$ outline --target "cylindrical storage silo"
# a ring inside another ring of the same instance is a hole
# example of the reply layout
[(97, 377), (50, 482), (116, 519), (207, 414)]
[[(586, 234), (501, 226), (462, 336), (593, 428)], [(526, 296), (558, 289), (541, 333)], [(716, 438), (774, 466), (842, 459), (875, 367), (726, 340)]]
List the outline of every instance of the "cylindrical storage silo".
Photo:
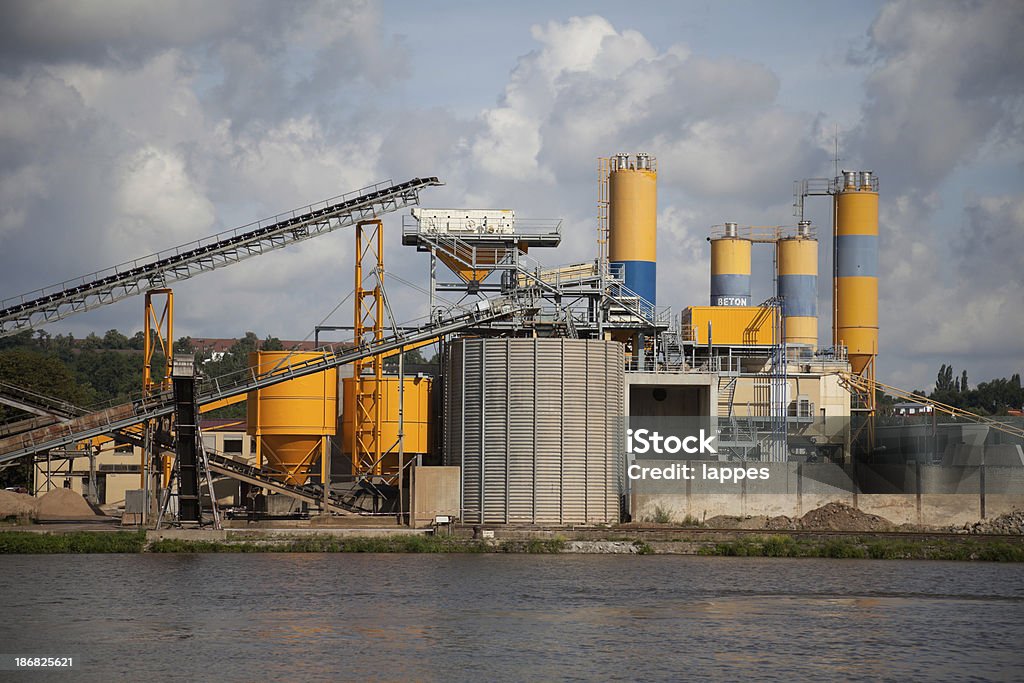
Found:
[[(297, 485), (304, 485), (310, 477), (318, 475), (322, 457), (327, 447), (327, 438), (336, 433), (338, 375), (336, 368), (291, 380), (249, 393), (247, 397), (248, 433), (255, 436), (258, 460), (271, 476), (285, 483)], [(268, 351), (249, 354), (249, 365), (259, 374), (270, 373), (304, 362), (321, 358), (324, 354), (281, 351)]]
[(878, 200), (877, 181), (870, 172), (844, 172), (839, 182), (842, 187), (835, 195), (835, 315), (834, 342), (846, 346), (852, 370), (859, 373), (871, 362), (878, 352)]
[[(407, 376), (404, 381), (404, 403), (399, 400), (399, 378), (395, 376), (383, 376), (380, 389), (376, 394), (380, 401), (380, 420), (375, 430), (367, 429), (361, 436), (363, 448), (369, 453), (379, 452), (375, 437), (378, 433), (380, 439), (379, 450), (383, 457), (380, 466), (382, 473), (387, 474), (398, 472), (399, 405), (403, 406), (402, 416), (403, 453), (407, 455), (427, 455), (430, 451), (430, 394), (432, 379), (423, 377)], [(356, 379), (352, 377), (342, 378), (343, 406), (341, 451), (348, 457), (352, 457), (353, 439), (353, 423), (359, 414), (371, 419), (376, 414), (373, 403), (377, 380), (371, 377), (362, 378), (362, 413), (357, 412)]]
[(711, 296), (710, 305), (715, 306), (749, 306), (751, 297), (751, 240), (739, 238), (736, 223), (726, 223), (724, 236), (711, 240)]
[(783, 311), (786, 343), (804, 345), (816, 348), (818, 327), (817, 306), (818, 241), (809, 235), (809, 231), (801, 230), (796, 236), (780, 239), (777, 243), (778, 294), (783, 298)]
[(620, 419), (624, 412), (624, 348), (619, 342), (549, 338), (470, 338), (453, 341), (446, 354), (444, 440), (444, 464), (461, 467), (463, 521), (467, 523), (528, 524), (567, 524), (619, 522), (619, 500), (622, 476)]
[(626, 287), (654, 306), (656, 302), (656, 245), (657, 175), (653, 158), (645, 154), (638, 154), (635, 163), (631, 163), (628, 155), (621, 154), (612, 158), (609, 176), (609, 260), (612, 267), (622, 274)]

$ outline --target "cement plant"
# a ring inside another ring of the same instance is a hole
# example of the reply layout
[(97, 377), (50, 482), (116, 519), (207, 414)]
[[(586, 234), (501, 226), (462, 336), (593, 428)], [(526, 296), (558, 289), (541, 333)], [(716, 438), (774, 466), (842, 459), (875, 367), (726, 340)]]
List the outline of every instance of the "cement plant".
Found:
[[(8, 383), (0, 384), (0, 401), (19, 415), (0, 431), (0, 464), (32, 461), (32, 496), (80, 494), (91, 504), (78, 514), (101, 509), (128, 528), (216, 532), (241, 528), (371, 528), (481, 535), (505, 528), (580, 530), (731, 518), (800, 519), (818, 509), (841, 509), (896, 525), (942, 528), (984, 523), (1024, 506), (1024, 428), (1004, 418), (983, 417), (886, 384), (876, 371), (879, 354), (879, 203), (884, 187), (874, 171), (854, 170), (794, 182), (792, 225), (752, 226), (726, 220), (707, 229), (710, 301), (658, 300), (657, 159), (645, 153), (620, 153), (598, 160), (592, 259), (560, 265), (561, 221), (522, 218), (521, 208), (422, 208), (438, 177), (382, 183), (1, 302), (0, 335), (10, 336), (134, 296), (145, 324), (143, 383), (132, 400), (101, 407), (78, 406)], [(192, 354), (174, 353), (174, 283), (313, 239), (355, 241), (350, 325), (315, 329), (315, 343), (251, 353), (245, 372), (211, 377)], [(397, 242), (420, 255), (430, 283), (421, 294), (428, 317), (411, 326), (393, 317), (383, 245)], [(774, 267), (771, 298), (753, 300), (751, 255), (769, 253)], [(438, 362), (427, 371), (405, 366), (408, 351), (436, 347)], [(804, 218), (807, 202), (830, 202), (834, 222), (821, 227)], [(244, 401), (248, 418), (210, 419), (209, 413)], [(667, 463), (641, 434), (676, 444)], [(832, 250), (832, 273), (819, 273), (821, 237)], [(877, 405), (882, 394), (899, 401), (900, 421)], [(832, 323), (831, 339), (819, 344), (819, 317)], [(830, 278), (832, 297), (819, 300), (819, 277)], [(401, 214), (401, 224), (384, 227), (387, 214)], [(320, 343), (331, 334), (345, 337), (341, 343)]]

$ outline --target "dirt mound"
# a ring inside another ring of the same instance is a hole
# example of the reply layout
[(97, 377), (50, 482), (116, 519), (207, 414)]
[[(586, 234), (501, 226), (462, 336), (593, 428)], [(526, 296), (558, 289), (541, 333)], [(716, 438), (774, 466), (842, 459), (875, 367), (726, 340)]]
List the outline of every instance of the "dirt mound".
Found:
[(92, 508), (81, 495), (70, 489), (59, 488), (50, 491), (38, 499), (36, 506), (38, 520), (56, 520), (90, 518), (95, 518), (96, 514)]
[(12, 518), (21, 521), (28, 521), (36, 517), (35, 503), (35, 499), (28, 495), (4, 490), (0, 490), (0, 520)]
[(833, 502), (808, 512), (799, 519), (800, 528), (814, 530), (849, 531), (887, 531), (893, 529), (893, 524), (882, 517), (863, 512), (841, 503)]

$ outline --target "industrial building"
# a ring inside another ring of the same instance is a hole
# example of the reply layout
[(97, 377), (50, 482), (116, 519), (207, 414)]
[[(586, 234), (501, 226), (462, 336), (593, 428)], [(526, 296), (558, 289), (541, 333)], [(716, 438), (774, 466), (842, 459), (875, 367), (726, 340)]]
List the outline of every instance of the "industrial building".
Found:
[[(381, 184), (63, 284), (2, 302), (0, 335), (31, 328), (132, 295), (145, 294), (147, 357), (144, 385), (137, 400), (96, 411), (60, 410), (20, 397), (44, 422), (0, 438), (0, 463), (31, 455), (52, 484), (54, 459), (63, 456), (81, 485), (79, 447), (98, 448), (103, 440), (133, 463), (138, 495), (119, 491), (142, 523), (221, 524), (224, 506), (245, 507), (250, 518), (302, 510), (321, 515), (376, 517), (413, 525), (457, 521), (467, 524), (594, 525), (644, 518), (656, 504), (690, 515), (793, 511), (807, 504), (865, 494), (863, 472), (891, 457), (878, 448), (875, 395), (884, 386), (875, 379), (878, 344), (878, 178), (868, 170), (797, 182), (794, 225), (765, 227), (726, 222), (708, 229), (710, 301), (657, 301), (657, 159), (647, 154), (618, 154), (600, 160), (594, 258), (581, 263), (546, 265), (562, 238), (560, 221), (523, 219), (511, 208), (413, 208), (402, 216), (400, 243), (424, 255), (430, 319), (411, 326), (392, 319), (382, 247), (390, 238), (380, 216), (420, 204), (419, 192), (440, 183), (435, 177)], [(253, 353), (247, 373), (207, 378), (189, 356), (176, 355), (163, 376), (152, 376), (149, 360), (156, 349), (170, 350), (173, 325), (173, 282), (346, 227), (355, 228), (353, 313), (345, 343)], [(687, 429), (688, 420), (716, 438), (716, 449), (690, 458), (719, 466), (761, 463), (774, 479), (754, 501), (754, 486), (701, 492), (701, 483), (631, 482), (626, 469), (639, 460), (625, 448), (627, 430), (643, 424)], [(832, 201), (833, 298), (819, 302), (819, 232), (804, 216), (804, 202), (815, 195)], [(201, 413), (246, 399), (248, 419), (230, 434), (198, 419)], [(771, 298), (752, 300), (752, 259), (756, 249), (770, 253), (774, 266)], [(996, 435), (1007, 466), (1024, 431), (971, 415), (978, 427)], [(435, 346), (441, 358), (432, 373), (406, 372), (404, 351)], [(818, 340), (818, 317), (830, 310), (832, 339)]]

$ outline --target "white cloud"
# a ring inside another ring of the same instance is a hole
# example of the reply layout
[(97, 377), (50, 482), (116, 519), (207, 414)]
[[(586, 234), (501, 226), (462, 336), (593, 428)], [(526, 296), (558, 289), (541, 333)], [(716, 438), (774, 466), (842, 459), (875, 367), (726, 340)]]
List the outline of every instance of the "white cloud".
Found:
[(168, 242), (179, 243), (191, 234), (212, 232), (215, 215), (215, 207), (190, 176), (180, 155), (168, 150), (149, 145), (129, 155), (123, 162), (123, 173), (116, 191), (114, 207), (119, 217), (110, 236), (112, 240), (127, 242), (136, 250), (158, 251), (162, 247), (169, 246)]
[(966, 3), (908, 0), (886, 4), (871, 27), (871, 54), (879, 61), (867, 81), (863, 122), (852, 142), (858, 156), (885, 171), (891, 187), (898, 192), (935, 185), (959, 165), (971, 162), (984, 144), (994, 138), (1021, 151), (1021, 133), (1024, 128), (1024, 46), (1019, 36), (1024, 32), (1024, 3), (997, 1)]

